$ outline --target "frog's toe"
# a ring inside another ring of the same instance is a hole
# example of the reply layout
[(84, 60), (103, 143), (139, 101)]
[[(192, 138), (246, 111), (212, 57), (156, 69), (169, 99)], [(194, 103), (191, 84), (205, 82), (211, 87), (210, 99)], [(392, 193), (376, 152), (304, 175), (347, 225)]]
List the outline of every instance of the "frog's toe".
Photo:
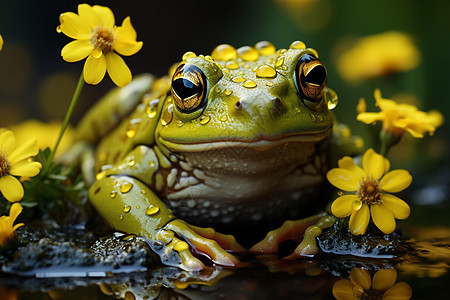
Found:
[[(223, 248), (219, 243), (219, 242), (210, 238), (216, 238), (224, 245), (232, 246), (230, 250), (237, 249), (243, 249), (236, 241), (234, 244), (234, 238), (216, 233), (217, 232), (211, 230), (192, 226), (192, 228), (186, 223), (180, 220), (176, 219), (167, 224), (165, 228), (177, 233), (192, 245), (196, 252), (207, 255), (211, 260), (213, 262), (219, 265), (233, 267), (237, 266), (239, 264), (239, 260), (234, 256)], [(202, 235), (203, 232), (206, 236), (206, 237)], [(190, 251), (189, 249), (184, 251)]]

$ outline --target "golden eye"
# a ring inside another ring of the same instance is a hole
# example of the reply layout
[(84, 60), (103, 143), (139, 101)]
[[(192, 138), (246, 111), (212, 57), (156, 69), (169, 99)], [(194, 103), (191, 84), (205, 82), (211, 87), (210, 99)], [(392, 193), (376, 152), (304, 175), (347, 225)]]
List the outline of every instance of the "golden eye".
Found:
[(296, 67), (294, 74), (294, 82), (300, 97), (303, 99), (309, 100), (315, 102), (320, 100), (326, 86), (327, 80), (327, 72), (324, 66), (321, 61), (314, 56), (309, 54), (304, 54), (299, 60)]
[(205, 98), (206, 98), (207, 82), (204, 73), (197, 67), (191, 64), (185, 64), (178, 67), (173, 76), (171, 92), (173, 99), (178, 110), (184, 113), (190, 113), (204, 107), (206, 103)]

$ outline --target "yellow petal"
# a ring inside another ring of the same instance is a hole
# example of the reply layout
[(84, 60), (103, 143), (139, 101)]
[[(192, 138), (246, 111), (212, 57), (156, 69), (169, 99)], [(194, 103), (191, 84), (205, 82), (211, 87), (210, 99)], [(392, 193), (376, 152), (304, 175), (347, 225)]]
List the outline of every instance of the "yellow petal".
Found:
[(14, 177), (10, 175), (5, 175), (7, 176), (2, 176), (0, 179), (0, 191), (7, 200), (11, 202), (15, 202), (19, 201), (23, 198), (24, 192), (23, 188), (20, 182)]
[(348, 170), (355, 174), (355, 177), (358, 178), (359, 181), (364, 178), (366, 174), (365, 173), (360, 167), (355, 164), (353, 159), (351, 157), (347, 156), (344, 157), (338, 161), (338, 164), (339, 168), (347, 169)]
[(18, 176), (32, 177), (37, 175), (40, 171), (42, 167), (41, 163), (37, 162), (30, 162), (26, 160), (23, 160), (11, 166), (9, 172), (11, 175)]
[(137, 34), (133, 26), (132, 26), (130, 17), (126, 17), (123, 22), (121, 26), (116, 28), (116, 32), (118, 36), (118, 39), (124, 42), (133, 43), (135, 43), (137, 38)]
[(353, 235), (361, 235), (365, 233), (370, 219), (370, 213), (369, 208), (367, 204), (363, 204), (361, 208), (357, 211), (353, 212), (350, 218), (349, 222), (349, 226), (350, 230)]
[(90, 29), (88, 25), (81, 19), (79, 15), (71, 12), (67, 12), (60, 15), (59, 19), (61, 24), (59, 28), (63, 33), (69, 37), (74, 39), (87, 40), (90, 38)]
[(12, 131), (8, 130), (7, 130), (0, 133), (0, 152), (9, 156), (9, 155), (14, 149), (16, 142), (15, 136), (14, 135)]
[(75, 62), (83, 59), (87, 57), (94, 49), (94, 47), (89, 40), (77, 40), (71, 42), (64, 47), (61, 52), (61, 55), (65, 61), (70, 62)]
[(396, 225), (394, 216), (390, 209), (389, 209), (382, 203), (377, 203), (379, 204), (372, 205), (370, 208), (371, 213), (373, 221), (375, 224), (383, 233), (388, 234), (392, 233), (395, 229)]
[(78, 7), (78, 13), (82, 22), (84, 22), (90, 29), (94, 29), (97, 26), (101, 24), (101, 18), (94, 10), (90, 5), (86, 4), (79, 4)]
[(383, 294), (383, 300), (404, 300), (411, 299), (412, 295), (412, 290), (409, 284), (408, 284), (404, 282), (399, 282), (389, 289)]
[(345, 191), (356, 191), (359, 187), (359, 183), (360, 181), (358, 176), (359, 174), (354, 173), (346, 169), (340, 168), (334, 168), (329, 171), (328, 171), (326, 175), (329, 182), (338, 188)]
[(348, 216), (353, 212), (352, 205), (353, 201), (359, 200), (357, 199), (359, 198), (355, 195), (345, 195), (338, 198), (333, 202), (331, 206), (331, 210), (333, 214), (334, 215), (339, 218), (343, 218)]
[(112, 80), (117, 86), (122, 87), (126, 85), (131, 81), (132, 77), (131, 73), (128, 67), (123, 60), (118, 54), (112, 52), (105, 55), (106, 59), (108, 73)]
[(336, 282), (333, 286), (332, 292), (334, 297), (338, 300), (357, 300), (357, 299), (353, 294), (353, 285), (350, 281), (345, 279), (341, 279)]
[(384, 114), (382, 113), (367, 112), (363, 113), (359, 113), (357, 116), (357, 120), (367, 124), (371, 124), (377, 121), (379, 121), (383, 120), (384, 116)]
[(117, 40), (114, 44), (113, 49), (120, 54), (126, 56), (134, 55), (136, 53), (142, 48), (143, 44), (143, 42), (136, 42), (132, 43), (124, 42)]
[(23, 210), (22, 206), (18, 203), (13, 203), (10, 209), (9, 216), (10, 217), (12, 222), (10, 223), (14, 223), (18, 216), (22, 211)]
[(400, 169), (398, 170), (394, 170), (390, 172), (383, 176), (383, 177), (380, 181), (381, 189), (387, 192), (393, 193), (401, 191), (405, 189), (410, 185), (412, 181), (412, 177), (409, 172), (405, 170)]
[(358, 285), (362, 287), (363, 287), (364, 290), (369, 290), (371, 286), (371, 277), (369, 272), (365, 269), (361, 269), (353, 268), (350, 272), (350, 277), (351, 281), (354, 285)]
[(408, 218), (410, 214), (410, 208), (408, 204), (406, 202), (399, 198), (393, 195), (389, 194), (381, 194), (381, 200), (384, 205), (391, 211), (396, 219), (398, 219), (402, 220)]
[(95, 5), (93, 7), (93, 11), (100, 17), (101, 21), (101, 25), (102, 27), (113, 28), (115, 24), (115, 20), (114, 15), (111, 9), (107, 7), (103, 6)]
[(385, 167), (385, 158), (381, 155), (377, 153), (372, 149), (368, 149), (365, 153), (363, 157), (363, 161), (362, 163), (364, 171), (368, 174), (371, 174), (373, 177), (373, 179), (377, 180), (381, 178), (381, 177), (384, 173)]
[(104, 78), (106, 71), (106, 60), (104, 55), (103, 55), (98, 58), (96, 58), (91, 55), (89, 55), (85, 63), (83, 71), (85, 81), (89, 84), (93, 84), (93, 85), (97, 84)]
[(11, 165), (13, 165), (20, 161), (36, 155), (38, 154), (39, 150), (38, 144), (36, 139), (31, 139), (21, 145), (12, 151), (11, 153), (8, 157), (8, 159)]
[(384, 269), (377, 271), (373, 277), (373, 281), (372, 288), (378, 291), (384, 291), (388, 289), (394, 285), (397, 279), (397, 271), (394, 269)]

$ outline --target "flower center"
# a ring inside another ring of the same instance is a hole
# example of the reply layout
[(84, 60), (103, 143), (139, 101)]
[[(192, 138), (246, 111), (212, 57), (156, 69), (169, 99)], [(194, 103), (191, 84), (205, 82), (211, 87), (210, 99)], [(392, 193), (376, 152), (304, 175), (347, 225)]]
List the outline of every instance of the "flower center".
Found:
[(10, 164), (8, 160), (7, 159), (6, 155), (2, 153), (0, 153), (0, 177), (1, 177), (7, 174), (9, 170), (10, 166)]
[(100, 48), (104, 53), (109, 52), (113, 50), (113, 46), (115, 39), (114, 35), (111, 29), (102, 27), (100, 25), (96, 26), (94, 30), (92, 30), (90, 40), (91, 44), (96, 48)]
[(360, 182), (359, 192), (358, 190), (358, 195), (362, 203), (363, 202), (364, 202), (369, 205), (372, 205), (377, 203), (380, 202), (381, 190), (378, 181), (373, 179), (370, 175)]

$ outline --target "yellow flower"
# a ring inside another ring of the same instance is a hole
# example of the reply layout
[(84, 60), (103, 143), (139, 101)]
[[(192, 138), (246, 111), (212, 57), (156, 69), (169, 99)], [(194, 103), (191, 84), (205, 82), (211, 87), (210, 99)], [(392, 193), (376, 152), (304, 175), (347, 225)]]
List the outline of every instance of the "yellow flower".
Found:
[(393, 193), (401, 191), (408, 187), (413, 179), (407, 170), (394, 170), (389, 172), (390, 164), (388, 160), (382, 156), (376, 153), (373, 149), (369, 149), (364, 154), (362, 163), (363, 169), (356, 165), (351, 157), (347, 156), (338, 161), (339, 168), (334, 168), (329, 171), (326, 176), (330, 183), (344, 191), (355, 192), (355, 194), (347, 194), (339, 197), (332, 203), (331, 210), (336, 217), (342, 218), (350, 216), (349, 227), (352, 234), (356, 235), (360, 235), (366, 232), (371, 216), (375, 224), (383, 233), (388, 234), (393, 232), (396, 226), (395, 219), (406, 219), (410, 213), (410, 208), (408, 204), (399, 198), (393, 195), (384, 192)]
[(431, 111), (427, 113), (419, 110), (415, 106), (407, 104), (398, 104), (392, 100), (382, 98), (381, 91), (377, 88), (374, 93), (376, 104), (380, 109), (381, 111), (377, 113), (373, 112), (362, 112), (357, 115), (357, 120), (369, 124), (379, 121), (383, 121), (383, 130), (395, 136), (401, 136), (405, 130), (406, 131), (416, 138), (422, 138), (425, 132), (429, 132), (431, 136), (437, 128), (443, 123), (443, 117), (441, 113), (437, 111)]
[(2, 36), (0, 34), (0, 51), (1, 51), (3, 47), (3, 42), (4, 44)]
[(410, 36), (400, 32), (391, 31), (360, 38), (350, 49), (346, 49), (338, 59), (337, 64), (337, 69), (342, 77), (348, 81), (357, 81), (363, 79), (374, 78), (392, 73), (410, 70), (416, 67), (420, 61), (420, 55), (419, 51), (415, 46)]
[(37, 175), (41, 168), (41, 163), (28, 160), (39, 152), (36, 139), (30, 140), (16, 148), (16, 140), (14, 134), (9, 130), (0, 130), (0, 191), (7, 200), (11, 202), (15, 202), (20, 201), (23, 197), (24, 191), (20, 181), (13, 176), (21, 176), (32, 177)]
[[(26, 141), (33, 138), (37, 139), (39, 149), (44, 149), (48, 147), (53, 148), (56, 142), (61, 126), (61, 122), (56, 122), (44, 123), (37, 120), (28, 120), (24, 122), (16, 125), (10, 126), (9, 127), (15, 134), (16, 140), (18, 144), (24, 143)], [(74, 132), (72, 128), (68, 127), (65, 132), (62, 139), (60, 144), (57, 150), (57, 154), (63, 152), (73, 143), (74, 139)]]
[[(406, 300), (412, 298), (412, 290), (409, 284), (403, 282), (395, 283), (397, 279), (397, 271), (393, 269), (383, 269), (376, 272), (372, 281), (368, 270), (362, 269), (352, 269), (350, 272), (350, 280), (346, 279), (338, 280), (333, 286), (332, 292), (335, 298), (339, 300), (370, 299), (380, 299), (387, 300), (391, 299)], [(382, 295), (381, 299), (378, 295)]]
[(107, 71), (113, 82), (118, 86), (126, 86), (131, 80), (132, 76), (130, 70), (123, 60), (117, 53), (125, 56), (129, 56), (138, 52), (142, 47), (143, 43), (136, 41), (136, 32), (131, 24), (130, 17), (125, 18), (121, 26), (115, 26), (115, 20), (113, 12), (107, 7), (95, 5), (91, 7), (89, 4), (78, 4), (78, 15), (71, 12), (64, 13), (60, 15), (60, 25), (56, 30), (63, 33), (71, 38), (76, 39), (64, 47), (61, 52), (63, 59), (69, 62), (74, 62), (79, 61), (87, 57), (84, 67), (84, 78), (87, 83), (92, 84), (98, 84), (103, 78)]
[(5, 246), (8, 242), (14, 238), (15, 230), (19, 227), (25, 224), (21, 223), (18, 224), (14, 225), (13, 225), (16, 220), (18, 216), (22, 211), (22, 207), (19, 203), (15, 203), (11, 205), (9, 216), (1, 216), (0, 219), (0, 247), (1, 247)]

